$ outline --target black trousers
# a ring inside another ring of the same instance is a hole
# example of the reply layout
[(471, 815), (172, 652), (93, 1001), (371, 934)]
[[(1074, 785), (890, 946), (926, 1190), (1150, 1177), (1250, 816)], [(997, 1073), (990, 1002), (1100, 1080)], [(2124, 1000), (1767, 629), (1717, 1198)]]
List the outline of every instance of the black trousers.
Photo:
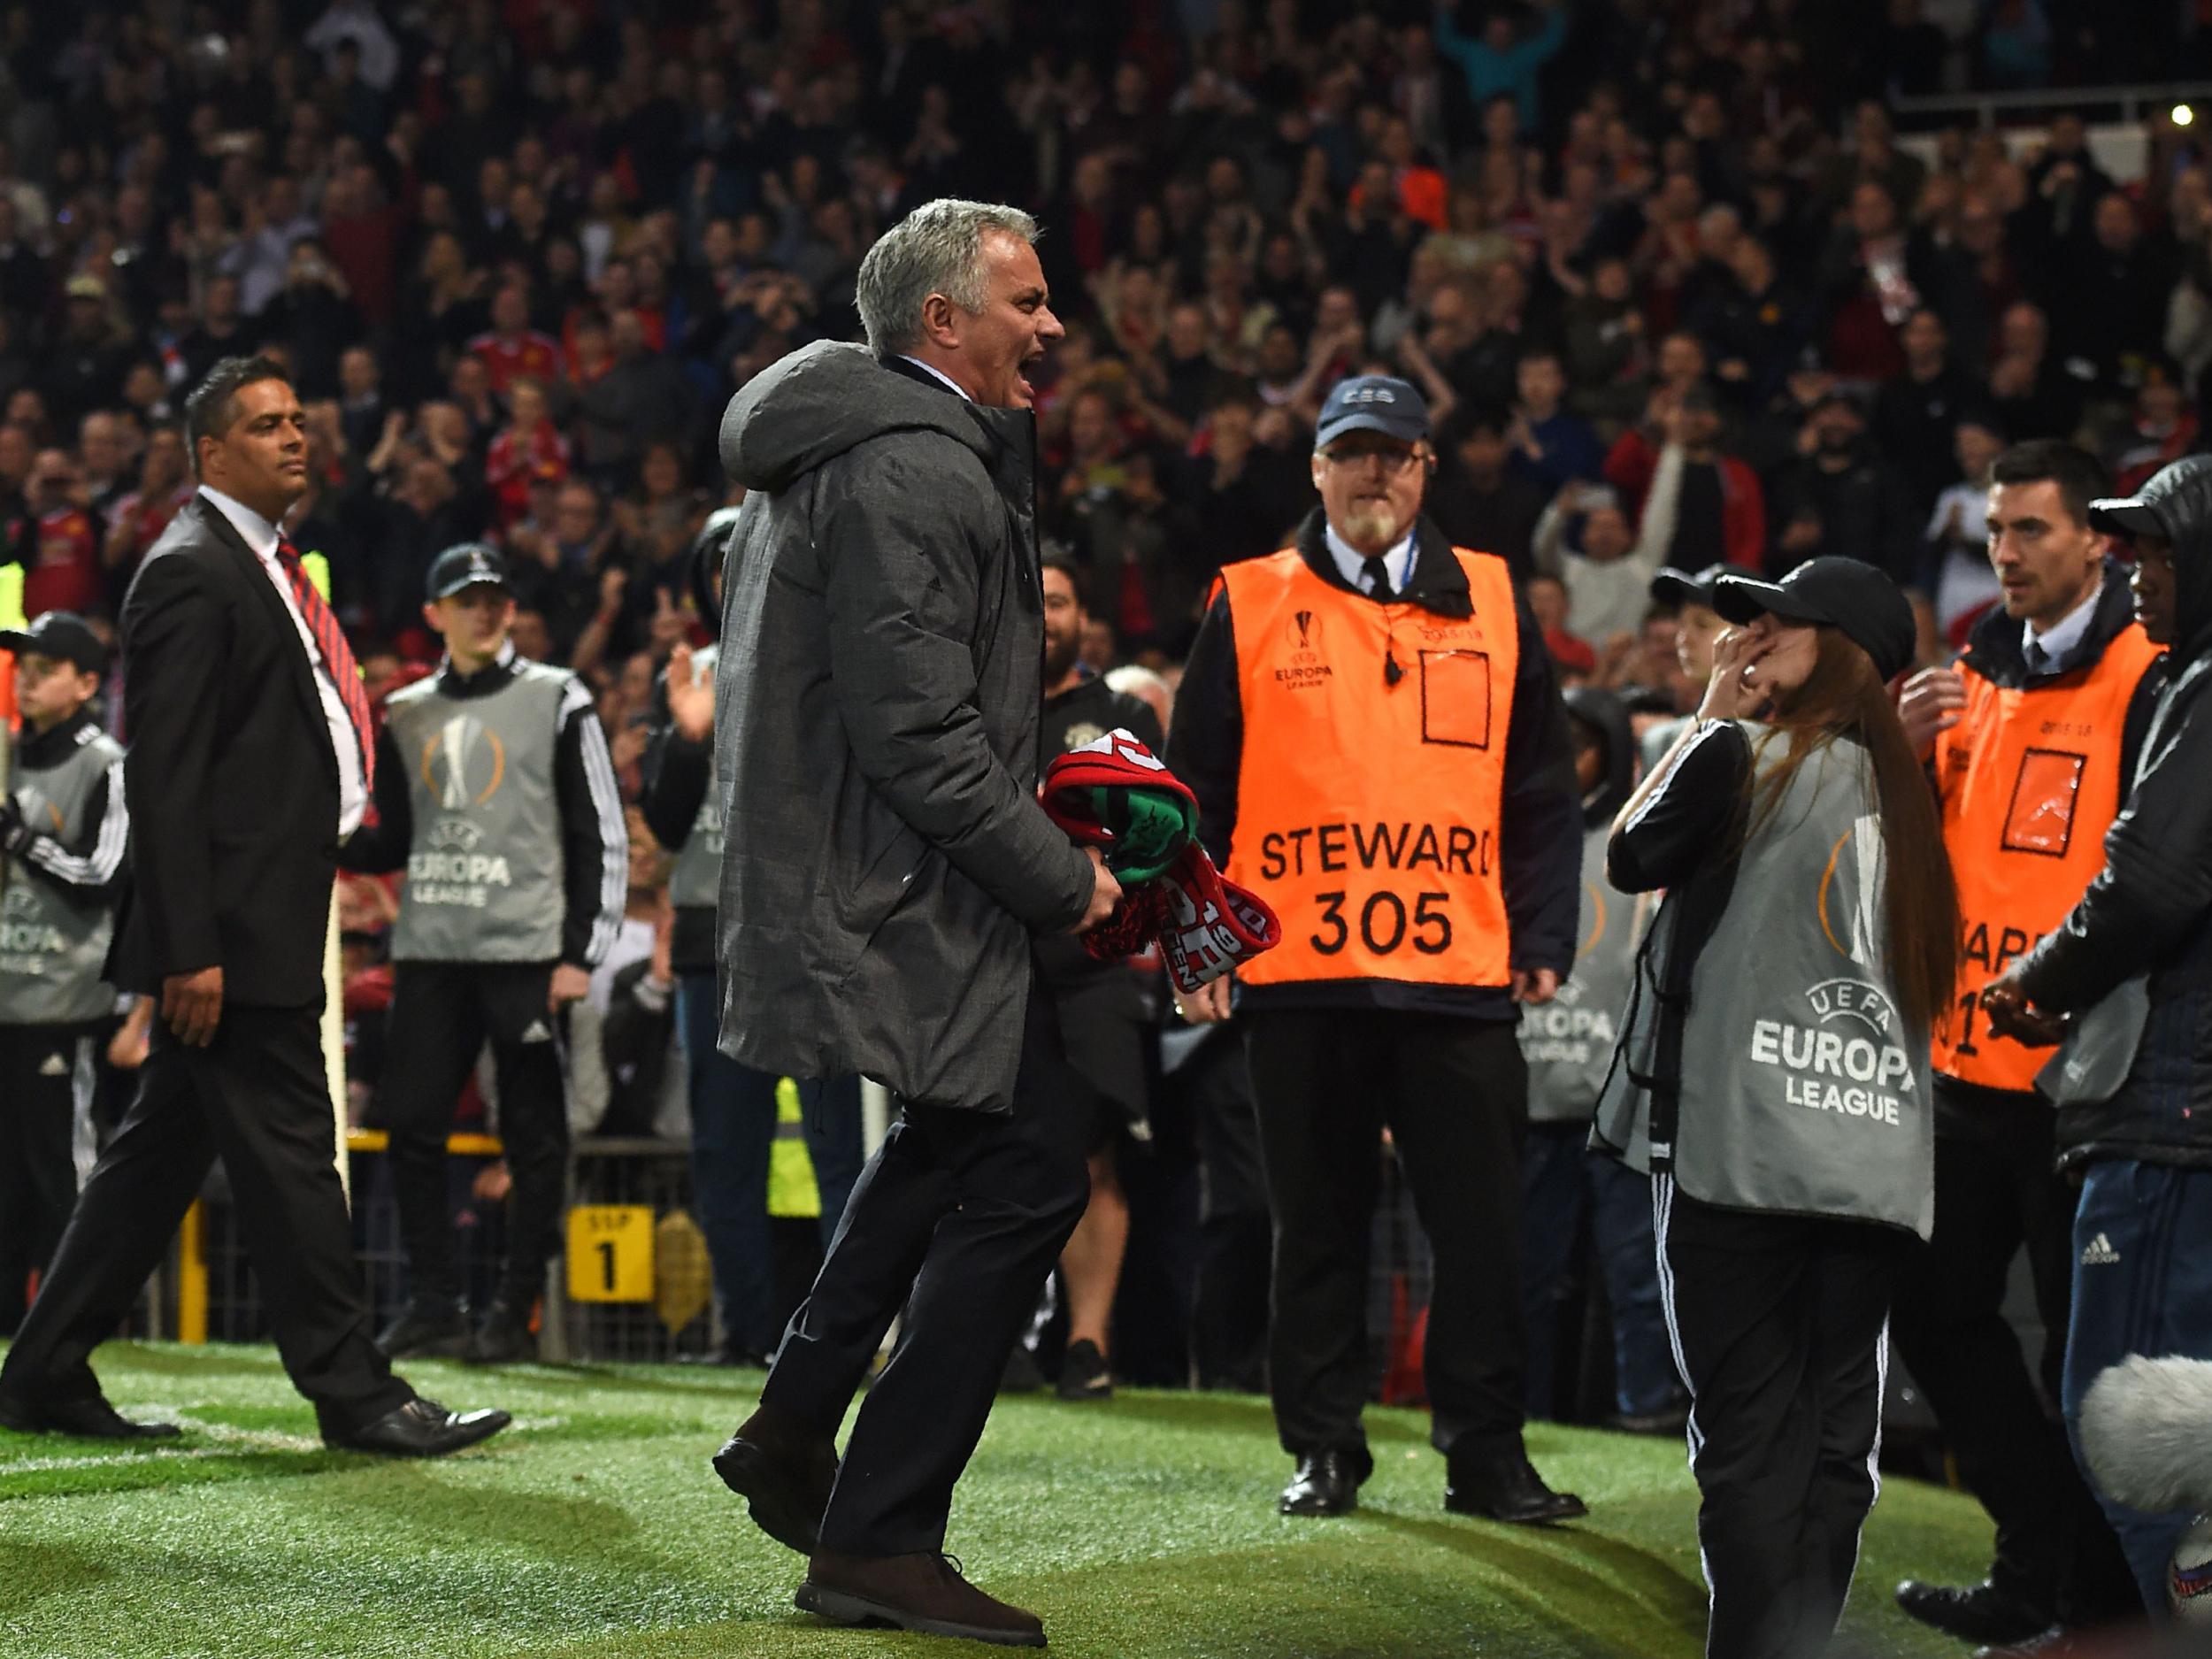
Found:
[(1511, 1024), (1373, 1010), (1263, 1010), (1243, 1016), (1273, 1228), (1272, 1317), (1269, 1346), (1271, 1388), (1280, 1441), (1295, 1457), (1333, 1448), (1364, 1451), (1361, 1418), (1369, 1379), (1366, 1333), (1371, 1227), (1387, 1125), (1435, 1263), (1424, 1365), (1436, 1448), (1448, 1453), (1464, 1437), (1486, 1448), (1519, 1448), (1527, 1333), (1521, 1281), (1522, 1189), (1519, 1160), (1526, 1129), (1526, 1071)]
[(1834, 1632), (1855, 1571), (1861, 1528), (1878, 1490), (1878, 1459), (1888, 1309), (1909, 1236), (1870, 1224), (1724, 1210), (1693, 1201), (1663, 1175), (1654, 1180), (1655, 1222), (1669, 1329), (1693, 1399), (1689, 1432), (1692, 1467), (1701, 1494), (1697, 1532), (1710, 1599), (1707, 1659), (1800, 1659), (1821, 1653)]
[(223, 1159), (279, 1354), (296, 1387), (315, 1404), (324, 1433), (346, 1432), (387, 1414), (413, 1397), (372, 1343), (365, 1290), (353, 1257), (349, 1215), (334, 1162), (334, 1125), (315, 1010), (224, 1007), (214, 1041), (204, 1049), (180, 1045), (157, 1019), (134, 1101), (81, 1194), (41, 1292), (0, 1371), (0, 1389), (20, 1396), (73, 1401), (99, 1394), (87, 1356), (123, 1322), (219, 1154)]
[(1194, 1299), (1192, 1350), (1198, 1387), (1254, 1393), (1265, 1391), (1272, 1233), (1245, 1046), (1230, 1032), (1210, 1038), (1166, 1083), (1169, 1094), (1179, 1098), (1194, 1120), (1200, 1165), (1200, 1233)]
[[(2014, 1102), (1998, 1135), (1939, 1135), (1936, 1143), (1936, 1221), (1932, 1240), (1914, 1248), (1893, 1313), (1893, 1329), (1901, 1357), (1928, 1397), (1967, 1487), (1979, 1498), (1997, 1527), (1991, 1580), (2055, 1617), (2092, 1623), (2132, 1610), (2139, 1601), (2120, 1547), (2078, 1471), (2056, 1411), (2070, 1310), (2076, 1192), (2055, 1170), (2055, 1114), (2037, 1100)], [(2002, 1309), (2013, 1257), (2024, 1246), (2045, 1336), (2039, 1361), (2040, 1395)]]
[(898, 1342), (857, 1414), (823, 1525), (820, 1548), (830, 1553), (877, 1557), (941, 1549), (952, 1493), (983, 1431), (1009, 1353), (1034, 1309), (1040, 1290), (1088, 1202), (1085, 1115), (1056, 1094), (1063, 1061), (1048, 996), (1033, 981), (1012, 1111), (1004, 1115), (909, 1104), (856, 1183), (818, 1279), (791, 1321), (764, 1389), (763, 1402), (834, 1433), (893, 1317), (906, 1310)]
[(80, 1134), (90, 1136), (92, 1096), (96, 1088), (98, 1033), (95, 1024), (0, 1025), (0, 1333), (13, 1333), (26, 1313), (28, 1276), (47, 1270), (77, 1196), (79, 1176), (74, 1155)]
[(388, 1164), (415, 1299), (457, 1299), (461, 1288), (449, 1193), (447, 1146), (457, 1101), (488, 1038), (492, 1048), (499, 1094), (499, 1130), (511, 1185), (508, 1220), (508, 1251), (496, 1294), (525, 1312), (542, 1292), (546, 1257), (555, 1251), (565, 1199), (568, 1143), (564, 1018), (548, 1010), (551, 964), (455, 964), (408, 961), (397, 964), (386, 1039), (386, 1061), (378, 1092), (378, 1117), (390, 1135)]

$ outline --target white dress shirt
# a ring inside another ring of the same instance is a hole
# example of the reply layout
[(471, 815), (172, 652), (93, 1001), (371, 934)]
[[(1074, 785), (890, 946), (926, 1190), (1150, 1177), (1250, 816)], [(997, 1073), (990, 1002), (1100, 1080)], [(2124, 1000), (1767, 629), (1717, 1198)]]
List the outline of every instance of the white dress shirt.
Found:
[(959, 385), (940, 370), (931, 365), (908, 354), (898, 354), (902, 359), (920, 368), (966, 401), (973, 401)]
[(2031, 672), (2047, 672), (2083, 640), (2092, 621), (2101, 591), (2102, 575), (2071, 611), (2048, 629), (2039, 633), (2032, 622), (2024, 625), (2024, 656)]
[[(1372, 591), (1363, 571), (1368, 556), (1357, 552), (1329, 525), (1325, 529), (1325, 541), (1339, 571), (1349, 586), (1364, 594)], [(1395, 595), (1402, 596), (1410, 580), (1415, 557), (1414, 534), (1410, 532), (1380, 557)]]
[(293, 621), (310, 661), (338, 764), (340, 797), (337, 833), (342, 842), (359, 826), (365, 814), (368, 798), (364, 763), (355, 729), (335, 681), (299, 608), (289, 580), (277, 557), (282, 533), (256, 511), (219, 490), (202, 484), (200, 492), (227, 518), (258, 559)]

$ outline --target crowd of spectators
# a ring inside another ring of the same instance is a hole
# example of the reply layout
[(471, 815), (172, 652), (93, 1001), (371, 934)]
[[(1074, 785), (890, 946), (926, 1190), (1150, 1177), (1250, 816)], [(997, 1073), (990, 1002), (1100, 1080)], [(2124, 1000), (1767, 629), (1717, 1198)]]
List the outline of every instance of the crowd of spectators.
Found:
[(1514, 563), (1576, 675), (1662, 681), (1664, 638), (1594, 565), (1786, 566), (1823, 550), (1880, 563), (1923, 596), (1932, 654), (1991, 595), (1978, 557), (1978, 471), (2001, 442), (2085, 430), (2131, 480), (2195, 445), (2198, 377), (2212, 354), (2212, 197), (2200, 140), (2161, 117), (2142, 179), (2116, 186), (2070, 114), (2020, 156), (1996, 130), (1938, 132), (1932, 165), (1900, 143), (1885, 100), (1960, 82), (2008, 86), (2179, 63), (2200, 43), (2053, 0), (2009, 0), (1942, 27), (1911, 0), (1866, 7), (1560, 0), (1491, 5), (1219, 0), (1085, 6), (831, 0), (145, 3), (10, 9), (0, 43), (0, 526), (29, 573), (28, 607), (110, 611), (190, 482), (174, 419), (183, 392), (216, 357), (254, 348), (287, 360), (311, 409), (315, 486), (294, 535), (327, 557), (341, 617), (387, 673), (433, 653), (417, 611), (422, 571), (443, 545), (482, 535), (518, 565), (523, 649), (590, 674), (632, 777), (650, 666), (696, 625), (684, 549), (725, 489), (713, 434), (726, 397), (758, 367), (810, 339), (854, 337), (853, 273), (876, 233), (917, 201), (958, 192), (1033, 206), (1066, 338), (1040, 396), (1043, 524), (1085, 570), (1095, 660), (1176, 664), (1214, 568), (1275, 547), (1311, 501), (1304, 455), (1319, 399), (1347, 372), (1387, 368), (1425, 388), (1442, 431), (1432, 508), (1450, 534)]

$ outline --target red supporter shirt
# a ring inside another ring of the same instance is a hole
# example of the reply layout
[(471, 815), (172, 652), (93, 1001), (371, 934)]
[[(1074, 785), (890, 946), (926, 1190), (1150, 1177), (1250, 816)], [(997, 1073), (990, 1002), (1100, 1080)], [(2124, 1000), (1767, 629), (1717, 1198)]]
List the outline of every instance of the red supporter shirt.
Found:
[(26, 616), (35, 617), (52, 609), (84, 614), (99, 610), (102, 592), (98, 535), (93, 518), (84, 510), (73, 507), (44, 514), (35, 524), (27, 558), (23, 605)]
[(550, 384), (560, 377), (561, 355), (558, 344), (549, 336), (534, 330), (526, 329), (511, 337), (494, 333), (482, 334), (469, 342), (468, 351), (486, 364), (494, 393), (503, 396), (516, 379), (527, 378)]
[(537, 481), (565, 482), (570, 472), (570, 447), (549, 419), (541, 420), (526, 444), (518, 442), (511, 428), (502, 431), (490, 445), (486, 462), (486, 480), (495, 494), (499, 528), (504, 533), (529, 513), (529, 488)]

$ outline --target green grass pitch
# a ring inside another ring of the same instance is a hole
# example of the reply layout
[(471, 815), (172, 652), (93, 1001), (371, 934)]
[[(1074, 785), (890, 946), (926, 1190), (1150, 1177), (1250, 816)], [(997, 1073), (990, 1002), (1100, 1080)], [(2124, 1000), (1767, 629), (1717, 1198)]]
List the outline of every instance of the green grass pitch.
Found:
[[(398, 1463), (320, 1448), (309, 1411), (264, 1348), (111, 1345), (97, 1358), (109, 1396), (126, 1410), (174, 1417), (187, 1432), (161, 1451), (0, 1432), (0, 1655), (11, 1659), (195, 1659), (198, 1656), (656, 1659), (982, 1652), (932, 1639), (832, 1630), (791, 1607), (803, 1563), (753, 1530), (706, 1460), (755, 1397), (758, 1374), (658, 1367), (466, 1369), (429, 1362), (406, 1368), (421, 1389), (457, 1408), (496, 1402), (517, 1414), (517, 1427), (480, 1449), (436, 1463)], [(1354, 1517), (1286, 1521), (1271, 1506), (1288, 1471), (1261, 1400), (1126, 1391), (1110, 1404), (1066, 1405), (1044, 1396), (1002, 1402), (956, 1501), (949, 1545), (982, 1586), (1041, 1611), (1055, 1652), (1108, 1659), (1354, 1659), (1355, 1655), (1691, 1659), (1701, 1648), (1703, 1601), (1693, 1534), (1694, 1496), (1680, 1444), (1537, 1425), (1530, 1445), (1548, 1477), (1589, 1500), (1589, 1522), (1535, 1532), (1447, 1516), (1440, 1506), (1443, 1471), (1416, 1413), (1373, 1410), (1368, 1419), (1379, 1468)], [(1909, 1571), (1970, 1582), (1987, 1565), (1988, 1526), (1967, 1498), (1892, 1479), (1874, 1514), (1846, 1629), (1858, 1655), (1960, 1655), (1963, 1648), (1912, 1627), (1890, 1604), (1889, 1587)]]

